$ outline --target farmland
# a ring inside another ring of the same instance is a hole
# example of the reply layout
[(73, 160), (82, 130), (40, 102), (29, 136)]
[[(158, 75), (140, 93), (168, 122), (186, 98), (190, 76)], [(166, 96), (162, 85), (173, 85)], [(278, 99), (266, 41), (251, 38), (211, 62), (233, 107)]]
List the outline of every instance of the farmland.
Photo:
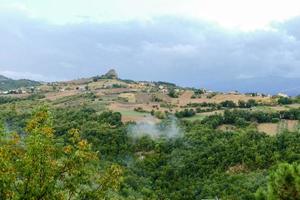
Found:
[[(51, 166), (56, 170), (60, 169), (59, 162), (72, 162), (75, 170), (83, 174), (77, 176), (73, 169), (68, 172), (79, 181), (74, 183), (89, 195), (95, 195), (95, 199), (172, 199), (196, 199), (220, 197), (224, 199), (255, 199), (258, 193), (268, 185), (268, 173), (273, 171), (278, 163), (299, 162), (299, 138), (300, 101), (299, 97), (285, 97), (257, 93), (245, 94), (237, 92), (215, 92), (203, 89), (181, 87), (171, 83), (123, 80), (115, 77), (97, 76), (95, 77), (63, 82), (43, 83), (21, 94), (1, 94), (0, 99), (0, 113), (4, 134), (19, 134), (9, 139), (3, 136), (2, 141), (8, 140), (5, 148), (18, 149), (7, 153), (19, 152), (21, 148), (19, 160), (25, 165), (28, 157), (23, 155), (27, 150), (24, 146), (31, 148), (38, 147), (42, 142), (50, 151), (34, 151), (29, 157), (32, 161), (36, 156), (57, 159)], [(69, 181), (63, 179), (55, 182), (57, 188), (47, 195), (59, 195), (62, 190), (68, 195), (70, 186), (66, 185), (60, 190), (61, 183)], [(7, 156), (7, 162), (22, 174), (24, 169), (8, 158), (13, 156)], [(93, 190), (93, 185), (108, 184), (110, 189)], [(95, 180), (94, 174), (103, 177), (109, 176), (111, 179)], [(85, 162), (76, 160), (78, 153), (89, 156), (79, 158)], [(19, 190), (12, 189), (15, 195), (22, 195)], [(36, 164), (35, 167), (44, 170), (43, 165)], [(52, 155), (54, 145), (58, 152)], [(57, 177), (49, 175), (49, 181)], [(229, 190), (223, 186), (226, 185), (233, 189)], [(71, 143), (81, 138), (77, 144)], [(4, 177), (10, 177), (8, 173)], [(53, 183), (45, 181), (49, 185)], [(26, 169), (31, 169), (28, 165)]]

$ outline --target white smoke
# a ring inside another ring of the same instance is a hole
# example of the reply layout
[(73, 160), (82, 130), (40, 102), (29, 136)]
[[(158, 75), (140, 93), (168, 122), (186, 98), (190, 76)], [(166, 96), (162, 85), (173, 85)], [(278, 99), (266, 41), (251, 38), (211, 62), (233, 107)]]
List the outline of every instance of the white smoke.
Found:
[(177, 137), (181, 135), (181, 131), (178, 125), (177, 120), (175, 117), (170, 118), (167, 122), (168, 123), (157, 123), (155, 119), (156, 118), (150, 117), (142, 121), (138, 122), (134, 125), (129, 126), (128, 131), (130, 136), (137, 138), (144, 136), (149, 136), (153, 139), (155, 139), (161, 137), (169, 137), (167, 138)]

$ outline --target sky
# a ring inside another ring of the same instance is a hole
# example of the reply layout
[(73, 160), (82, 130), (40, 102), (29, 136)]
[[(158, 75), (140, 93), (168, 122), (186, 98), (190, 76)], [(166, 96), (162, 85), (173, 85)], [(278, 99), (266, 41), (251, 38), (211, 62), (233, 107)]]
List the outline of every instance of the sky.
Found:
[(116, 69), (121, 78), (140, 80), (160, 80), (173, 82), (182, 86), (203, 87), (215, 90), (224, 90), (257, 91), (269, 93), (284, 92), (291, 94), (300, 94), (300, 1), (292, 0), (150, 0), (0, 0), (0, 74), (14, 78), (28, 78), (36, 80), (51, 81), (74, 79), (102, 74), (111, 68)]

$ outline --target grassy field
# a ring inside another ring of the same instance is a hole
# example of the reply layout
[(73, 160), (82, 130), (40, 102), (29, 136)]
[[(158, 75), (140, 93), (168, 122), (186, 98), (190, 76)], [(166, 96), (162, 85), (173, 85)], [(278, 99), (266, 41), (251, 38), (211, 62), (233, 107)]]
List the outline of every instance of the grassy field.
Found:
[(138, 112), (131, 110), (124, 110), (120, 111), (121, 114), (125, 116), (140, 116), (151, 115), (147, 113)]
[(146, 119), (147, 118), (153, 117), (148, 113), (136, 112), (137, 111), (129, 110), (121, 110), (119, 111), (122, 115), (122, 120), (123, 122), (136, 121), (142, 121)]
[(192, 116), (194, 117), (182, 118), (185, 120), (192, 121), (199, 120), (203, 120), (205, 117), (205, 115), (198, 114), (196, 115)]
[(261, 132), (265, 132), (267, 134), (271, 135), (275, 135), (283, 132), (287, 130), (290, 131), (295, 131), (299, 130), (299, 122), (296, 120), (282, 120), (278, 123), (264, 123), (258, 124), (257, 129), (257, 130)]

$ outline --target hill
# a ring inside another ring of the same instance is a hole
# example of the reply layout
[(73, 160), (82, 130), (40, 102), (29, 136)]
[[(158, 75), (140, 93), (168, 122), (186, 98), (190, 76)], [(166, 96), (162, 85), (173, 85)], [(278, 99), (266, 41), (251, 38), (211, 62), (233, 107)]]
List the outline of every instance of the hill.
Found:
[[(223, 114), (225, 110), (231, 109), (256, 111), (266, 111), (275, 112), (288, 110), (294, 108), (299, 108), (300, 97), (289, 97), (280, 101), (278, 100), (286, 94), (274, 95), (275, 96), (261, 93), (240, 93), (236, 91), (224, 92), (217, 92), (203, 89), (180, 87), (175, 84), (163, 81), (154, 82), (144, 81), (124, 80), (119, 78), (116, 70), (111, 70), (105, 74), (89, 78), (84, 78), (62, 82), (42, 83), (33, 89), (23, 93), (10, 95), (16, 98), (27, 98), (37, 97), (41, 98), (39, 102), (46, 102), (60, 108), (80, 107), (84, 105), (102, 113), (103, 109), (121, 113), (122, 115), (122, 122), (140, 122), (152, 118), (155, 123), (165, 118), (170, 114), (182, 119), (192, 121), (201, 120), (209, 116), (217, 114)], [(269, 134), (273, 134), (281, 131), (281, 126), (295, 123), (288, 121), (277, 121), (277, 123), (269, 124), (253, 125), (258, 129)], [(39, 83), (32, 81), (20, 83), (20, 79), (18, 84), (15, 88), (35, 85)], [(0, 81), (6, 84), (10, 83), (15, 85), (17, 81), (1, 76)], [(4, 99), (6, 94), (1, 95)], [(3, 102), (8, 102), (5, 98)], [(292, 125), (291, 131), (295, 125)], [(271, 120), (266, 121), (268, 124)], [(289, 105), (282, 105), (284, 103)]]
[[(4, 161), (4, 173), (0, 173), (0, 180), (10, 181), (3, 193), (22, 197), (22, 185), (18, 184), (27, 179), (27, 174), (32, 173), (40, 179), (33, 179), (31, 196), (44, 194), (44, 190), (36, 192), (36, 186), (43, 180), (50, 189), (55, 188), (48, 194), (50, 200), (54, 193), (68, 195), (69, 187), (78, 189), (78, 193), (94, 194), (85, 198), (70, 198), (73, 199), (171, 199), (177, 200), (202, 199), (255, 199), (257, 193), (268, 188), (270, 177), (279, 163), (299, 163), (300, 121), (300, 97), (289, 97), (282, 94), (272, 96), (260, 93), (218, 92), (202, 89), (186, 88), (167, 82), (155, 82), (124, 80), (118, 78), (116, 72), (104, 74), (106, 75), (63, 82), (44, 83), (22, 94), (0, 94), (0, 141), (4, 146), (0, 152)], [(117, 184), (116, 190), (93, 191), (102, 180)], [(71, 166), (72, 178), (66, 172), (65, 166)], [(7, 83), (12, 80), (1, 75), (0, 80)], [(108, 172), (102, 178), (97, 172)], [(10, 132), (19, 134), (12, 134), (12, 137), (7, 137)], [(62, 174), (67, 174), (66, 178), (60, 178)], [(96, 193), (102, 197), (95, 198)], [(294, 187), (289, 182), (288, 187)], [(66, 165), (60, 163), (67, 161)]]
[(22, 79), (16, 80), (6, 77), (2, 75), (0, 75), (0, 90), (2, 90), (3, 91), (16, 89), (24, 87), (29, 87), (41, 85), (41, 83), (36, 81), (26, 79)]

